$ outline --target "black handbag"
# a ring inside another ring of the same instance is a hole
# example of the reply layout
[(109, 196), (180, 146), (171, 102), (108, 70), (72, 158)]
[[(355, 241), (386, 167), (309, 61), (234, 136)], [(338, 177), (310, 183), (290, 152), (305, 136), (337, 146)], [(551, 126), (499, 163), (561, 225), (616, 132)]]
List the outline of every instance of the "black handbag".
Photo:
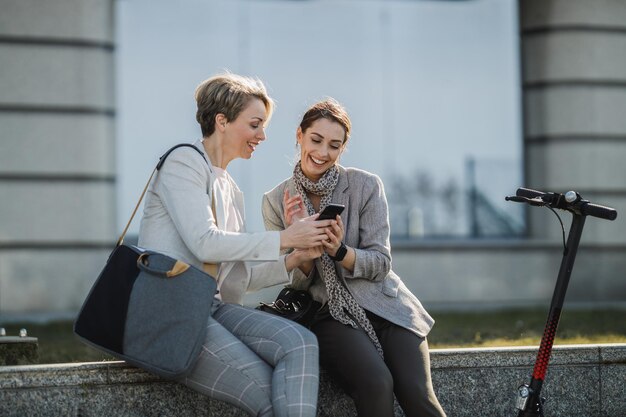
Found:
[(296, 322), (306, 327), (310, 325), (317, 311), (321, 308), (322, 304), (312, 299), (311, 294), (307, 291), (285, 287), (279, 293), (275, 301), (269, 304), (261, 302), (257, 308), (262, 311), (283, 317)]
[(86, 298), (74, 324), (74, 333), (84, 342), (119, 359), (168, 379), (177, 379), (190, 371), (197, 358), (206, 335), (206, 324), (211, 312), (211, 306), (217, 287), (215, 277), (216, 265), (209, 265), (204, 271), (160, 253), (124, 244), (123, 239), (155, 172), (160, 168), (171, 151), (181, 146), (191, 146), (204, 157), (201, 151), (189, 144), (181, 144), (172, 148), (161, 157), (148, 182), (130, 219), (109, 258)]

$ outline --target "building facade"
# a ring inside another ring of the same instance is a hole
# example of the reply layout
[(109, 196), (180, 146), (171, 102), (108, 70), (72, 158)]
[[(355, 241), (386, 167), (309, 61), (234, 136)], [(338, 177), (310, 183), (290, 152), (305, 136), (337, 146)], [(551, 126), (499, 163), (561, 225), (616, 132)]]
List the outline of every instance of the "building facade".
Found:
[[(76, 313), (117, 238), (115, 215), (116, 203), (114, 61), (114, 0), (0, 0), (0, 247), (0, 315), (35, 313)], [(626, 206), (626, 118), (622, 116), (626, 107), (626, 0), (519, 0), (522, 72), (525, 185), (545, 191), (576, 190), (589, 200), (615, 207), (620, 214), (615, 222), (588, 219), (567, 300), (586, 304), (626, 301), (626, 227), (623, 210)], [(560, 228), (548, 210), (528, 210), (529, 238), (513, 242), (492, 241), (397, 245), (393, 250), (394, 268), (427, 306), (457, 306), (516, 305), (545, 300), (551, 295), (562, 250)]]

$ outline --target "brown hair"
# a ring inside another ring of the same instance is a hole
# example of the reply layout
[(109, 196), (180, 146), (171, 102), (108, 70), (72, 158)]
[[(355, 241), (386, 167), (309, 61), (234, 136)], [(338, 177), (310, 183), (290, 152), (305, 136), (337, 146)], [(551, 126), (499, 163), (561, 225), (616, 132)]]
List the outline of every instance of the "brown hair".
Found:
[(344, 128), (345, 134), (343, 142), (345, 144), (349, 138), (351, 130), (351, 122), (346, 110), (339, 102), (332, 98), (329, 98), (316, 103), (309, 108), (305, 113), (300, 124), (300, 128), (303, 133), (317, 120), (324, 118), (339, 123)]
[(195, 91), (195, 99), (197, 103), (196, 119), (200, 125), (203, 137), (207, 137), (215, 132), (215, 117), (220, 113), (224, 115), (229, 122), (235, 120), (252, 98), (258, 98), (264, 103), (268, 122), (273, 111), (274, 103), (267, 93), (264, 85), (259, 79), (242, 76), (230, 73), (225, 73), (211, 77), (199, 84)]

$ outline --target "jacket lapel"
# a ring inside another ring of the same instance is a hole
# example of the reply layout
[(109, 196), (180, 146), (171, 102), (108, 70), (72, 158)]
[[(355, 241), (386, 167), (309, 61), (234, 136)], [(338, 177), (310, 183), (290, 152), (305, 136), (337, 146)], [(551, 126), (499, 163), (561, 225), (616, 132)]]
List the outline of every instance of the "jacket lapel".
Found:
[[(349, 182), (345, 170), (342, 166), (338, 165), (339, 173), (339, 179), (334, 191), (331, 201), (335, 203), (347, 205), (348, 204), (349, 196), (348, 190), (349, 188)], [(346, 212), (344, 211), (342, 218), (345, 219)]]

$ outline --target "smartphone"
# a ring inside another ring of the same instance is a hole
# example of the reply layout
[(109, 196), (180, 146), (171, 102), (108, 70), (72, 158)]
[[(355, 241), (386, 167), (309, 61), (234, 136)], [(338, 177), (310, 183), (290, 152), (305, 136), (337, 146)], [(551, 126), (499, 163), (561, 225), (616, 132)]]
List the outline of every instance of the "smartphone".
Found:
[(320, 214), (317, 220), (334, 220), (338, 214), (339, 216), (345, 208), (345, 206), (341, 204), (329, 203)]

